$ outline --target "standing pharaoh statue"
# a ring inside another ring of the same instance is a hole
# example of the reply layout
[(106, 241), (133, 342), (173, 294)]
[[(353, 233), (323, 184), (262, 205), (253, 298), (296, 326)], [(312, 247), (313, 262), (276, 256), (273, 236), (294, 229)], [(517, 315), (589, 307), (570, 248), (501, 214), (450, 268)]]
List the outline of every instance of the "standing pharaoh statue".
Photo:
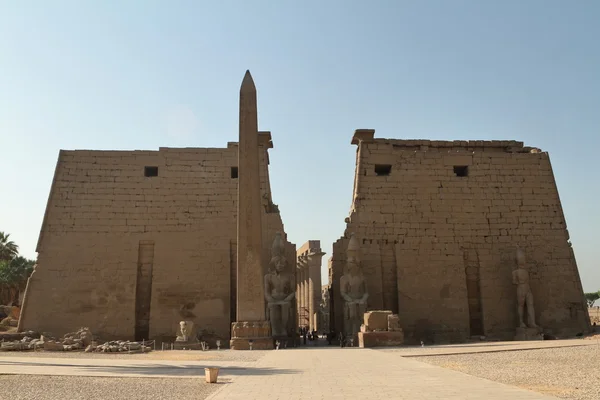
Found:
[(360, 266), (359, 243), (352, 232), (347, 250), (346, 270), (340, 281), (340, 293), (344, 300), (344, 333), (347, 335), (355, 335), (359, 330), (364, 318), (364, 314), (367, 310), (367, 304), (368, 292), (366, 279), (363, 275)]
[[(517, 305), (519, 320), (519, 328), (537, 328), (535, 321), (535, 315), (533, 297), (529, 282), (530, 281), (529, 274), (526, 268), (526, 263), (524, 251), (518, 247), (517, 247), (515, 259), (517, 267), (512, 273), (513, 284), (517, 285)], [(525, 306), (527, 311), (527, 325), (524, 321)]]
[(264, 281), (265, 297), (267, 301), (266, 312), (267, 320), (271, 321), (271, 327), (273, 336), (288, 336), (288, 323), (292, 309), (291, 302), (295, 295), (295, 283), (291, 274), (286, 271), (287, 261), (285, 255), (285, 244), (282, 235), (278, 232), (275, 236), (272, 246), (272, 257), (270, 263), (270, 270), (264, 277)]

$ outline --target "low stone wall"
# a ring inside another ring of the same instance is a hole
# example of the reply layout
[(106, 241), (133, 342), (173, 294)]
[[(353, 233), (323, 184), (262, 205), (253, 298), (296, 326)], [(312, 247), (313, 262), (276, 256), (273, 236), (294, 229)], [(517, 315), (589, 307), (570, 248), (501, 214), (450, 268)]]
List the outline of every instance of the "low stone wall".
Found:
[(399, 346), (403, 344), (404, 340), (404, 335), (402, 331), (380, 331), (376, 332), (358, 332), (359, 347), (363, 348), (376, 347), (395, 346)]

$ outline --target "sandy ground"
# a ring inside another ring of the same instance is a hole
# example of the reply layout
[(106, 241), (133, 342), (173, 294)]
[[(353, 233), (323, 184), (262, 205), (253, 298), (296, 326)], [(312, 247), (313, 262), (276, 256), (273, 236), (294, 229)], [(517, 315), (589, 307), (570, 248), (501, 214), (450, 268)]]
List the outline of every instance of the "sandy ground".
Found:
[(2, 375), (0, 379), (0, 385), (3, 389), (0, 395), (0, 399), (23, 400), (55, 400), (59, 399), (68, 400), (141, 400), (158, 399), (199, 400), (205, 399), (223, 384), (208, 384), (202, 379), (123, 378), (117, 378), (61, 376), (38, 376)]
[[(230, 379), (216, 384), (207, 384), (203, 376), (193, 379), (98, 377), (66, 376), (14, 375), (0, 375), (0, 387), (4, 388), (0, 393), (0, 399), (4, 399), (3, 395), (10, 392), (9, 400), (54, 400), (58, 399), (71, 400), (140, 400), (155, 399), (200, 400), (205, 399), (223, 385), (231, 384)], [(2, 357), (27, 358), (36, 358), (97, 359), (141, 360), (156, 361), (160, 360), (181, 361), (200, 361), (207, 360), (236, 361), (252, 365), (264, 355), (266, 351), (251, 351), (239, 352), (224, 350), (207, 352), (195, 351), (159, 351), (142, 354), (63, 352), (28, 351), (24, 352), (1, 352)]]
[(490, 353), (416, 357), (412, 359), (463, 372), (502, 383), (516, 386), (565, 399), (588, 400), (600, 400), (600, 340), (597, 345), (581, 347), (570, 347)]

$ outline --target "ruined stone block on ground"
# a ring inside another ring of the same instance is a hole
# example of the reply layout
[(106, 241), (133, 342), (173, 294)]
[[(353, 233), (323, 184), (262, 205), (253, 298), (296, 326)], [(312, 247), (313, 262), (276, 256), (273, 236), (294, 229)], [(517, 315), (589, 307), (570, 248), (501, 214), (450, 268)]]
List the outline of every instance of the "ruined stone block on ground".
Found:
[(392, 311), (373, 310), (375, 311), (369, 311), (364, 314), (364, 324), (368, 331), (386, 331), (388, 328), (388, 316), (392, 315)]

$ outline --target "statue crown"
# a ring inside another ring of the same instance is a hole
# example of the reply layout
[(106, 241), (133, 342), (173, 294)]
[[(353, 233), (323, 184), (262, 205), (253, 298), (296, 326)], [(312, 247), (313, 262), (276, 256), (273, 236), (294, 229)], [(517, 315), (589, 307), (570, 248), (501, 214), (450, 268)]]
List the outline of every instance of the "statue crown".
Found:
[(279, 257), (285, 257), (285, 246), (283, 238), (281, 232), (276, 232), (274, 240), (272, 244), (272, 258)]
[(359, 261), (359, 254), (360, 246), (358, 240), (353, 232), (352, 234), (351, 232), (350, 238), (347, 249), (347, 260), (351, 259), (357, 262)]
[(515, 256), (515, 260), (518, 266), (525, 263), (525, 252), (518, 246), (516, 247)]

